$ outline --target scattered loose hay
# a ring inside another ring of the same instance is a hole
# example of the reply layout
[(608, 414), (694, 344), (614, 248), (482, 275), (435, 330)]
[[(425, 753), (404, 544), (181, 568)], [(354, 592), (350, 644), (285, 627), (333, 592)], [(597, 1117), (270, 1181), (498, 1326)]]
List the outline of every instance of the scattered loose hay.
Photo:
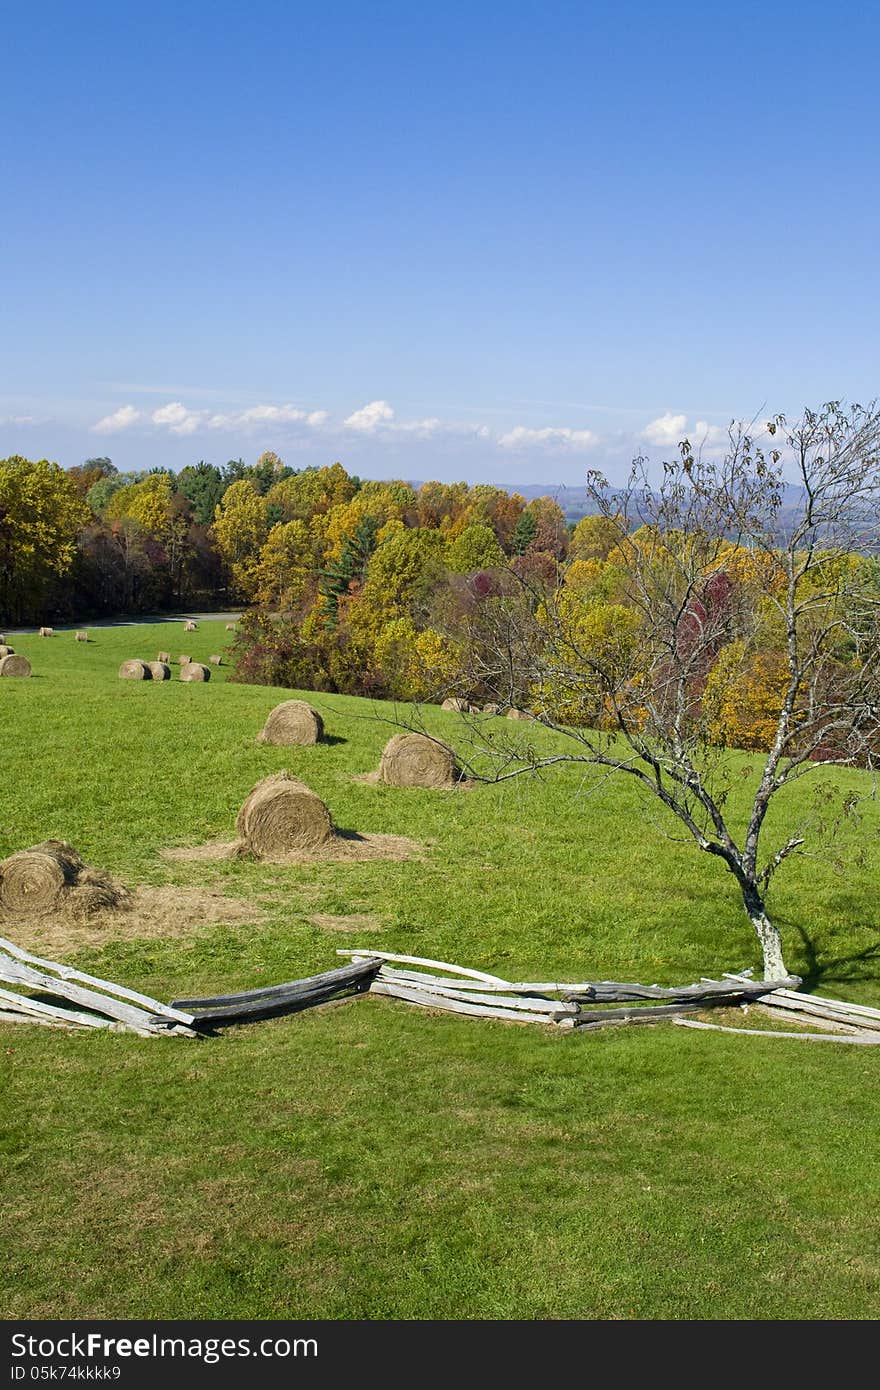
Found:
[(180, 680), (186, 682), (209, 682), (211, 673), (209, 667), (200, 663), (194, 662), (190, 662), (181, 666), (180, 673)]
[[(354, 863), (380, 861), (401, 862), (422, 856), (425, 847), (407, 837), (381, 833), (342, 831), (336, 830), (330, 838), (316, 845), (299, 848), (294, 847), (283, 853), (262, 856), (264, 861), (287, 866), (327, 862), (340, 863)], [(168, 847), (161, 851), (163, 858), (176, 862), (216, 862), (237, 859), (252, 853), (242, 840), (216, 840), (197, 846)]]
[(257, 741), (278, 746), (295, 745), (312, 746), (321, 741), (324, 731), (322, 717), (306, 701), (294, 699), (283, 702), (271, 710)]
[(31, 666), (29, 661), (24, 657), (10, 652), (0, 658), (0, 677), (17, 677), (26, 678), (31, 676)]
[(59, 914), (74, 920), (85, 918), (102, 909), (120, 909), (126, 906), (130, 896), (127, 890), (100, 871), (88, 868), (72, 846), (63, 841), (49, 840), (13, 855), (0, 863), (0, 918), (39, 918), (48, 914)]
[(355, 933), (363, 931), (378, 931), (383, 929), (383, 924), (375, 915), (368, 914), (335, 915), (318, 913), (311, 916), (307, 919), (310, 923), (324, 930), (335, 932), (350, 933)]
[(244, 848), (260, 858), (282, 856), (293, 850), (312, 849), (323, 845), (334, 836), (334, 828), (329, 810), (323, 801), (303, 783), (283, 770), (258, 782), (245, 801), (237, 817), (236, 827)]
[(148, 667), (150, 671), (151, 677), (154, 681), (163, 681), (170, 680), (171, 674), (170, 666), (158, 659), (157, 661), (148, 663)]
[(125, 661), (120, 665), (118, 673), (119, 679), (138, 680), (148, 680), (152, 678), (150, 668), (147, 664), (140, 660), (136, 659), (130, 659)]
[(206, 927), (217, 925), (232, 927), (258, 924), (265, 919), (265, 912), (256, 904), (205, 887), (139, 886), (122, 907), (101, 906), (87, 915), (53, 914), (48, 916), (15, 918), (14, 939), (22, 948), (52, 954), (88, 947), (98, 947), (112, 941), (129, 940), (172, 940), (194, 935)]
[(447, 746), (422, 734), (409, 733), (393, 735), (383, 751), (378, 772), (378, 781), (386, 785), (403, 788), (449, 789), (460, 779), (460, 772), (453, 753)]

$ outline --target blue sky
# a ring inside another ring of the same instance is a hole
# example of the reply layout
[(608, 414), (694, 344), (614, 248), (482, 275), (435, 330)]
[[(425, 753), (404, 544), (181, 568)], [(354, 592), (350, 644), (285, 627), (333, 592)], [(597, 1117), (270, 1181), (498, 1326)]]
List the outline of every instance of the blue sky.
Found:
[(15, 451), (71, 465), (98, 453), (127, 468), (255, 456), (269, 446), (297, 467), (339, 459), (360, 475), (577, 484), (591, 466), (617, 473), (639, 446), (662, 454), (684, 430), (713, 442), (730, 418), (877, 395), (880, 7), (848, 3), (487, 3), (188, 3), (127, 6), (68, 2), (6, 9), (0, 70), (0, 457)]

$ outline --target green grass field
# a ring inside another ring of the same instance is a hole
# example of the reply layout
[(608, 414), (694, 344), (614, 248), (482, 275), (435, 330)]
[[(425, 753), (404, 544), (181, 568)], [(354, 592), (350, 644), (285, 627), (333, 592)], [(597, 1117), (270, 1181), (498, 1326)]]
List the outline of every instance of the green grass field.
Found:
[[(880, 1311), (880, 1210), (876, 1198), (879, 1056), (875, 1049), (694, 1032), (669, 1025), (577, 1035), (429, 1014), (386, 999), (362, 998), (234, 1030), (206, 1042), (68, 1033), (24, 1025), (2, 1026), (0, 1144), (6, 1252), (0, 1275), (0, 1313), (8, 1317), (335, 1318), (871, 1318)], [(628, 785), (585, 786), (575, 767), (532, 780), (450, 794), (392, 790), (351, 780), (376, 766), (393, 710), (361, 699), (313, 696), (337, 742), (311, 749), (274, 749), (254, 742), (267, 711), (287, 693), (226, 683), (222, 666), (207, 686), (118, 682), (123, 657), (186, 652), (203, 661), (229, 638), (222, 622), (202, 622), (194, 635), (175, 624), (94, 630), (88, 647), (65, 635), (13, 639), (35, 668), (31, 681), (0, 681), (3, 769), (0, 856), (56, 835), (126, 882), (218, 893), (254, 904), (255, 922), (204, 922), (190, 908), (167, 934), (70, 945), (66, 959), (162, 998), (254, 987), (334, 967), (336, 947), (362, 945), (447, 959), (517, 978), (616, 978), (678, 983), (758, 962), (756, 946), (725, 870), (664, 833), (670, 828)], [(258, 777), (287, 766), (326, 799), (340, 828), (408, 834), (425, 847), (423, 857), (405, 862), (263, 866), (250, 862), (170, 863), (159, 850), (232, 835), (236, 810)], [(880, 924), (876, 856), (845, 877), (821, 860), (793, 861), (771, 900), (791, 965), (825, 993), (880, 1005)], [(362, 934), (329, 929), (312, 918), (367, 917)], [(854, 835), (873, 838), (880, 815), (871, 803)], [(746, 796), (750, 758), (739, 756), (736, 796)], [(792, 800), (774, 812), (777, 829), (798, 816)], [(451, 737), (458, 719), (436, 712), (433, 727)]]

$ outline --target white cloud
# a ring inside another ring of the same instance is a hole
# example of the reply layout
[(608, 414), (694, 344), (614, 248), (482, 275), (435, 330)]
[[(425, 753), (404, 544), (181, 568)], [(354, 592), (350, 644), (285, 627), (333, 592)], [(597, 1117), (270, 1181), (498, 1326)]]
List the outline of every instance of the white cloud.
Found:
[(154, 424), (168, 427), (172, 433), (181, 436), (188, 436), (194, 434), (205, 418), (205, 411), (192, 411), (179, 402), (171, 402), (152, 413), (151, 419)]
[(518, 426), (497, 438), (499, 447), (507, 449), (518, 449), (534, 447), (560, 448), (572, 451), (583, 451), (595, 447), (600, 439), (594, 432), (587, 429), (574, 430), (569, 427), (548, 427), (540, 429)]
[(309, 412), (289, 404), (279, 406), (267, 404), (259, 404), (240, 412), (215, 414), (206, 419), (207, 426), (212, 429), (235, 430), (270, 425), (302, 424), (310, 428), (320, 428), (329, 418), (327, 412), (318, 410)]
[(0, 425), (7, 427), (11, 426), (15, 427), (24, 426), (40, 423), (35, 416), (20, 415), (18, 416), (11, 416), (0, 418)]
[(668, 411), (644, 427), (640, 437), (650, 444), (661, 447), (673, 446), (685, 437), (687, 429), (687, 416), (683, 414), (676, 414)]
[(707, 447), (712, 448), (724, 442), (727, 437), (727, 431), (704, 420), (699, 420), (690, 425), (685, 414), (677, 414), (667, 411), (644, 428), (639, 437), (650, 444), (666, 448), (673, 447), (685, 438), (689, 438), (695, 447)]
[(391, 406), (384, 400), (376, 400), (369, 403), (346, 418), (344, 422), (345, 428), (364, 433), (373, 433), (379, 426), (390, 424), (394, 419), (394, 412)]
[(94, 433), (108, 435), (124, 431), (137, 422), (141, 417), (141, 412), (130, 405), (125, 405), (96, 422), (91, 428)]
[(714, 426), (705, 421), (697, 421), (693, 427), (692, 442), (699, 447), (713, 447), (728, 441), (728, 430), (718, 426)]

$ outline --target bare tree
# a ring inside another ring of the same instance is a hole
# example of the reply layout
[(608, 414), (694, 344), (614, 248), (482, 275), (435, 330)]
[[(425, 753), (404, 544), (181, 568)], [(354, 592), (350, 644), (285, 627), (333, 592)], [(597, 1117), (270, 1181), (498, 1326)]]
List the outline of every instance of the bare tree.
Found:
[[(470, 614), (465, 637), (467, 669), (463, 691), (509, 708), (527, 708), (540, 723), (564, 736), (568, 745), (547, 753), (512, 727), (499, 735), (497, 720), (473, 725), (473, 747), (484, 756), (464, 758), (472, 775), (497, 781), (560, 763), (583, 763), (636, 781), (676, 819), (700, 851), (722, 860), (734, 877), (762, 950), (766, 979), (786, 976), (779, 932), (766, 908), (767, 887), (786, 859), (804, 851), (807, 829), (765, 848), (767, 811), (777, 793), (828, 765), (871, 767), (880, 749), (880, 581), (870, 557), (880, 545), (880, 415), (876, 406), (843, 408), (834, 402), (790, 425), (779, 415), (760, 432), (732, 427), (723, 459), (707, 458), (685, 441), (653, 482), (645, 459), (636, 459), (626, 487), (615, 489), (599, 473), (588, 474), (588, 490), (612, 537), (609, 572), (617, 578), (613, 601), (591, 606), (564, 584), (540, 589), (521, 576), (507, 574)], [(760, 777), (744, 824), (728, 810), (730, 765), (713, 711), (764, 649), (775, 661), (775, 706)], [(840, 790), (839, 813), (851, 811), (853, 798)]]

